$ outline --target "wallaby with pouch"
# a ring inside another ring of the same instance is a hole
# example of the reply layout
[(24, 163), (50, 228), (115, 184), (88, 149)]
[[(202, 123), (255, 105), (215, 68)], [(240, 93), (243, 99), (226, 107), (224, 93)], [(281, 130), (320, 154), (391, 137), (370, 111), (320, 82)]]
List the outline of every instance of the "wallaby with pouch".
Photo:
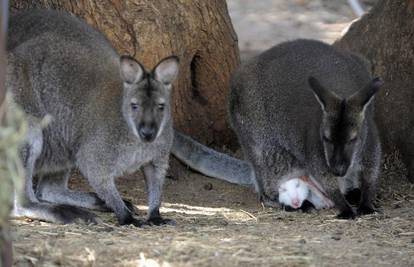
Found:
[[(168, 158), (173, 139), (170, 99), (173, 82), (178, 73), (178, 59), (174, 56), (163, 59), (149, 72), (138, 62), (130, 56), (119, 56), (105, 37), (81, 20), (63, 12), (40, 10), (30, 10), (18, 14), (11, 18), (8, 40), (8, 61), (7, 88), (13, 95), (14, 101), (22, 107), (28, 116), (30, 127), (21, 154), (25, 170), (25, 194), (21, 197), (15, 196), (13, 216), (22, 216), (59, 223), (71, 223), (76, 221), (97, 222), (97, 216), (82, 208), (114, 211), (120, 224), (161, 224), (173, 222), (160, 216), (159, 210), (164, 179), (168, 164)], [(127, 172), (133, 172), (141, 168), (144, 170), (149, 206), (147, 222), (134, 218), (131, 205), (123, 201), (113, 180)], [(78, 168), (96, 193), (72, 191), (68, 189), (68, 178), (73, 167)], [(51, 122), (43, 129), (39, 122), (44, 116), (51, 116)], [(33, 190), (32, 178), (39, 175), (37, 189)]]
[[(338, 218), (354, 218), (356, 214), (369, 214), (375, 211), (373, 203), (375, 197), (382, 153), (378, 132), (374, 120), (373, 99), (383, 82), (378, 78), (372, 78), (366, 61), (357, 55), (336, 48), (322, 42), (311, 40), (296, 40), (277, 45), (243, 64), (232, 76), (229, 109), (230, 124), (237, 135), (246, 161), (234, 159), (195, 143), (180, 133), (176, 133), (172, 153), (193, 168), (214, 177), (243, 185), (251, 178), (260, 197), (265, 202), (277, 202), (281, 178), (296, 169), (303, 170), (319, 181), (339, 212)], [(361, 188), (361, 199), (356, 212), (345, 199), (346, 193), (356, 188)], [(253, 176), (249, 168), (254, 170)]]
[[(249, 187), (254, 187), (254, 171), (248, 161), (238, 159), (216, 151), (205, 146), (197, 142), (191, 138), (175, 130), (174, 144), (172, 150), (174, 155), (193, 169), (207, 176), (227, 181), (228, 182)], [(279, 203), (267, 202), (264, 204), (274, 207), (280, 206), (287, 210), (302, 209), (306, 211), (310, 208), (321, 209), (333, 207), (333, 203), (326, 195), (323, 188), (315, 178), (311, 176), (307, 176), (306, 173), (300, 170), (292, 170), (290, 173), (280, 178), (278, 185), (279, 197)]]

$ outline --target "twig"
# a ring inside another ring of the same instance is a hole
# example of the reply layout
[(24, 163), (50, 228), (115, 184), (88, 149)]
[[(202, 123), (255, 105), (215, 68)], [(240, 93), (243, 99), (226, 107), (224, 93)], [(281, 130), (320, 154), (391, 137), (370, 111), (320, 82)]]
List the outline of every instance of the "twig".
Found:
[(252, 214), (242, 209), (240, 209), (240, 211), (246, 214), (257, 222), (258, 222), (258, 218)]

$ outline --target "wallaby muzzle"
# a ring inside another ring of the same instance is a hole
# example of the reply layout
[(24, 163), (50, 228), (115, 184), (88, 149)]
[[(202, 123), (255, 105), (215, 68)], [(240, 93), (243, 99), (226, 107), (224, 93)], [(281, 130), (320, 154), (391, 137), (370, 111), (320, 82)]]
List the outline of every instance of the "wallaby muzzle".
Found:
[(333, 168), (331, 168), (331, 172), (336, 176), (342, 177), (343, 176), (346, 174), (348, 167), (347, 167), (343, 165), (338, 165), (340, 166), (336, 166)]
[(330, 164), (330, 170), (335, 176), (339, 176), (341, 177), (345, 175), (346, 174), (349, 167), (350, 163), (346, 160), (337, 156), (331, 160)]
[(157, 134), (157, 130), (155, 126), (154, 125), (150, 125), (140, 124), (138, 128), (138, 133), (140, 137), (141, 137), (143, 141), (150, 142), (154, 141), (155, 138)]

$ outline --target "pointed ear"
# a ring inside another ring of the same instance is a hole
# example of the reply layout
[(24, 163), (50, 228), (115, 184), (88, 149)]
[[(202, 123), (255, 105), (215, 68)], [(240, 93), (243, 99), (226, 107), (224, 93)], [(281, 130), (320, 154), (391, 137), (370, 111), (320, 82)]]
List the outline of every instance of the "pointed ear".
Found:
[(322, 109), (325, 113), (329, 108), (329, 105), (335, 103), (339, 100), (339, 97), (337, 96), (332, 92), (323, 87), (317, 79), (311, 76), (308, 79), (308, 81), (309, 85), (313, 92), (317, 100), (320, 104), (322, 108)]
[(129, 84), (135, 84), (142, 80), (144, 76), (144, 69), (140, 63), (130, 56), (125, 56), (125, 55), (120, 57), (120, 71), (121, 77), (123, 81)]
[(170, 56), (170, 57), (165, 58), (159, 62), (153, 71), (153, 75), (155, 79), (166, 85), (170, 85), (175, 79), (177, 77), (179, 65), (179, 61), (178, 57), (174, 56)]
[(363, 111), (369, 104), (372, 100), (383, 84), (383, 81), (379, 78), (377, 77), (372, 80), (369, 84), (348, 98), (347, 102), (352, 105), (356, 106), (362, 110)]

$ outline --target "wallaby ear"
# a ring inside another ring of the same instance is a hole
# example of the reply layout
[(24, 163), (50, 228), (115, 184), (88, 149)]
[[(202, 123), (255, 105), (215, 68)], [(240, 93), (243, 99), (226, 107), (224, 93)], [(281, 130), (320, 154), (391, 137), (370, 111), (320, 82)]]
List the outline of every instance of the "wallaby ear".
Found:
[(170, 56), (170, 57), (165, 58), (159, 62), (153, 71), (154, 78), (159, 81), (166, 85), (170, 85), (175, 79), (177, 77), (179, 65), (179, 61), (178, 57), (174, 56)]
[(310, 76), (308, 79), (308, 82), (317, 100), (320, 104), (323, 110), (325, 113), (328, 109), (329, 103), (331, 103), (336, 102), (339, 98), (332, 92), (323, 87), (318, 80), (314, 77)]
[(124, 55), (120, 57), (120, 70), (121, 78), (122, 78), (124, 82), (131, 84), (135, 84), (142, 80), (144, 75), (144, 69), (139, 62), (138, 62), (133, 58), (130, 56), (126, 56)]
[(362, 110), (365, 110), (366, 106), (368, 106), (371, 101), (378, 91), (383, 84), (383, 81), (379, 78), (377, 77), (372, 80), (369, 84), (357, 92), (350, 96), (347, 102), (358, 107)]

